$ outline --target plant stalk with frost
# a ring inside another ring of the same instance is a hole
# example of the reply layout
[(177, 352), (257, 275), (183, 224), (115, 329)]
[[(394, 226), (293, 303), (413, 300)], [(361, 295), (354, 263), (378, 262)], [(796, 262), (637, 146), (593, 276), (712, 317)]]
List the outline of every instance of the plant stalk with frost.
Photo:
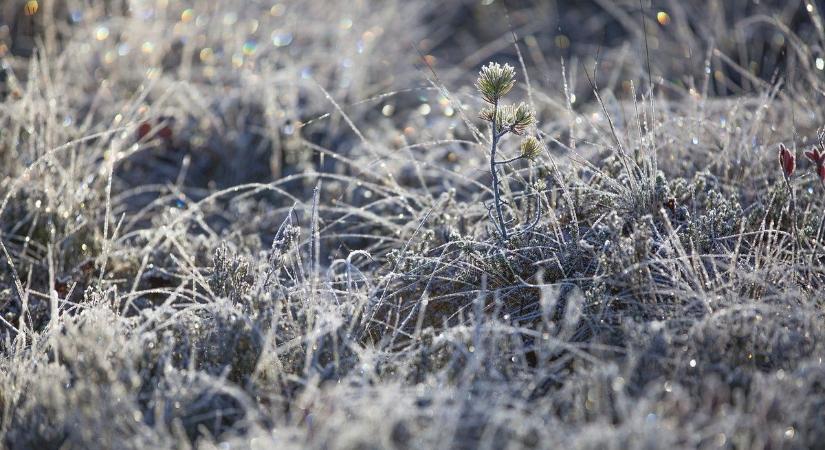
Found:
[(796, 168), (796, 161), (794, 153), (789, 150), (784, 144), (780, 144), (779, 157), (779, 161), (783, 176), (784, 181), (790, 197), (789, 214), (791, 221), (793, 235), (796, 242), (794, 249), (794, 261), (796, 261), (797, 252), (801, 246), (801, 242), (797, 228), (796, 219), (796, 199), (791, 180)]
[[(482, 97), (490, 106), (485, 108), (479, 113), (479, 117), (490, 125), (491, 131), (491, 143), (490, 166), (494, 204), (487, 210), (502, 242), (508, 240), (511, 235), (508, 229), (508, 224), (504, 216), (498, 167), (524, 159), (533, 160), (541, 153), (543, 146), (537, 139), (531, 136), (525, 137), (520, 146), (521, 151), (518, 156), (504, 160), (496, 160), (500, 140), (509, 133), (520, 136), (524, 135), (529, 127), (535, 123), (535, 113), (523, 102), (516, 105), (501, 105), (501, 99), (515, 86), (515, 71), (513, 67), (507, 64), (502, 65), (492, 62), (482, 68), (475, 85)], [(523, 229), (520, 233), (527, 232), (537, 224), (539, 220), (535, 220), (531, 225)], [(493, 208), (495, 212), (495, 217), (491, 217)], [(540, 202), (538, 202), (537, 211), (540, 211)], [(539, 212), (537, 219), (541, 217)]]

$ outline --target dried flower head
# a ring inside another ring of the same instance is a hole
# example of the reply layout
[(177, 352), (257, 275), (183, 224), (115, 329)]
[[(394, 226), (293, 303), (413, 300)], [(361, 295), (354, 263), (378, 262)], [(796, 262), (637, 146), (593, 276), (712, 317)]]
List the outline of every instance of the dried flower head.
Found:
[(522, 102), (517, 105), (509, 105), (501, 108), (499, 112), (503, 126), (507, 128), (515, 134), (522, 135), (528, 127), (535, 123), (535, 113), (526, 105)]
[(491, 62), (481, 70), (475, 85), (487, 103), (494, 104), (511, 90), (515, 83), (515, 71), (513, 67), (508, 64), (500, 65), (501, 64)]
[(812, 150), (805, 152), (805, 156), (812, 162), (816, 165), (816, 172), (821, 182), (825, 184), (825, 151), (821, 151), (817, 148), (813, 148)]
[(541, 154), (542, 150), (542, 146), (539, 140), (532, 136), (528, 136), (522, 140), (520, 147), (521, 153), (521, 157), (526, 159), (533, 160)]
[(790, 178), (793, 174), (795, 170), (795, 157), (792, 152), (790, 152), (784, 144), (780, 144), (779, 159), (780, 164), (783, 171), (784, 178)]

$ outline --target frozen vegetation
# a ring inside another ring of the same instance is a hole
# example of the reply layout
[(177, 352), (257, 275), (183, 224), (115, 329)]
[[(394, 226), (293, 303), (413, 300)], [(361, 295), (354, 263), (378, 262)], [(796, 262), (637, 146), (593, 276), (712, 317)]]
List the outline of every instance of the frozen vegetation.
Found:
[(825, 123), (825, 31), (819, 3), (795, 0), (511, 0), (253, 0), (3, 0), (0, 4), (0, 447), (12, 449), (529, 448), (590, 449), (825, 449), (825, 144), (818, 131)]

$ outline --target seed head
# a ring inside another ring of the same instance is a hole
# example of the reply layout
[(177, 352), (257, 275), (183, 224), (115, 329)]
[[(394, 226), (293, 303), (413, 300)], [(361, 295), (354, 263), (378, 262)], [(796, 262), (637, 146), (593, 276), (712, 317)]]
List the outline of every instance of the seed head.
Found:
[(485, 101), (491, 104), (494, 104), (511, 90), (515, 83), (515, 71), (513, 67), (508, 64), (501, 65), (493, 62), (483, 67), (475, 84)]
[(542, 150), (542, 146), (538, 139), (532, 136), (528, 136), (522, 140), (520, 147), (521, 153), (521, 157), (526, 159), (533, 160), (541, 154)]

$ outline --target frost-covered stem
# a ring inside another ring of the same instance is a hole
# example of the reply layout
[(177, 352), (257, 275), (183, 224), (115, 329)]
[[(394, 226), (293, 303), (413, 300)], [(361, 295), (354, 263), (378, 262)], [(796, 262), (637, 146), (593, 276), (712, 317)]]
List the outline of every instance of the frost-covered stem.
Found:
[(520, 155), (506, 160), (500, 161), (495, 161), (494, 164), (499, 165), (509, 164), (516, 161), (523, 159), (524, 159), (524, 155)]
[(541, 219), (543, 211), (542, 212), (541, 196), (541, 192), (537, 190), (536, 194), (536, 215), (533, 221), (529, 225), (529, 226), (525, 228), (525, 232), (529, 232), (533, 230), (537, 226)]
[(507, 230), (503, 215), (496, 159), (497, 145), (504, 132), (499, 133), (496, 126), (498, 101), (496, 100), (493, 106), (493, 113), (491, 122), (492, 134), (492, 140), (490, 160), (490, 167), (492, 179), (494, 198), (494, 204), (496, 211), (498, 223), (499, 233), (502, 240), (506, 241), (508, 238)]
[(784, 178), (790, 197), (789, 215), (792, 223), (792, 232), (794, 236), (795, 243), (793, 253), (793, 263), (796, 264), (798, 251), (801, 247), (801, 240), (797, 229), (796, 216), (796, 202), (795, 193), (791, 184), (790, 179), (786, 174)]
[[(814, 242), (810, 262), (810, 267), (813, 267), (814, 262), (817, 258), (819, 247), (819, 242), (821, 238), (823, 229), (825, 226), (825, 213), (823, 213), (818, 227)], [(821, 186), (824, 192), (825, 190), (825, 181), (821, 181)]]
[(823, 227), (825, 227), (825, 214), (823, 214), (818, 227), (816, 237), (814, 242), (813, 251), (811, 259), (811, 267), (814, 262), (817, 258), (818, 251), (819, 247), (819, 243), (822, 233)]

